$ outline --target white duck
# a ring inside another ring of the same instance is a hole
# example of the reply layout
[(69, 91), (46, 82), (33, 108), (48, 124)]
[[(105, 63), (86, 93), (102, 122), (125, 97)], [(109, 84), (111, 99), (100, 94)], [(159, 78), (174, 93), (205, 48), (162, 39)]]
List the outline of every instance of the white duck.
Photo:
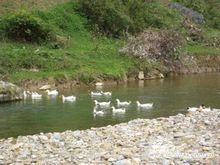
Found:
[(101, 91), (101, 94), (104, 96), (111, 96), (113, 94), (110, 92), (105, 92)]
[(121, 108), (117, 109), (113, 106), (110, 108), (112, 108), (112, 112), (115, 113), (125, 113), (126, 112), (125, 108)]
[(104, 114), (104, 112), (102, 111), (97, 111), (96, 108), (96, 106), (93, 110), (94, 117), (95, 116), (103, 116)]
[(187, 107), (187, 111), (190, 112), (195, 112), (200, 108), (196, 107)]
[(28, 95), (27, 91), (23, 91), (23, 97), (25, 100), (28, 96)]
[(50, 96), (56, 96), (60, 93), (56, 90), (53, 90), (49, 91), (51, 90), (46, 90), (47, 94)]
[(148, 103), (142, 104), (138, 101), (136, 102), (138, 107), (138, 108), (149, 109), (151, 109), (153, 107), (153, 103)]
[(210, 112), (211, 110), (211, 108), (209, 107), (205, 107), (205, 105), (203, 103), (199, 108), (200, 111), (206, 112)]
[(32, 92), (31, 94), (31, 98), (34, 99), (41, 99), (42, 97), (42, 95), (41, 95), (36, 92)]
[(94, 100), (96, 106), (99, 106), (101, 108), (106, 108), (110, 107), (111, 101), (107, 102), (99, 102), (96, 100)]
[(23, 98), (25, 99), (32, 94), (30, 91), (23, 91)]
[(131, 103), (131, 101), (127, 102), (127, 101), (122, 102), (118, 99), (116, 99), (117, 105), (119, 107), (125, 107), (130, 105)]
[(65, 102), (72, 102), (76, 101), (76, 97), (74, 96), (66, 96), (66, 98), (63, 94), (62, 96), (62, 101)]
[(100, 92), (91, 92), (91, 96), (94, 97), (98, 97), (102, 96), (102, 93)]

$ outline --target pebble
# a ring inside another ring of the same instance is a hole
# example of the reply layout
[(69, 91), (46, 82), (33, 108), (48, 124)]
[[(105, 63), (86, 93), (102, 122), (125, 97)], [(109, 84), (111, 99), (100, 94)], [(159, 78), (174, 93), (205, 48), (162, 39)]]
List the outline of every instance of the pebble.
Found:
[(177, 165), (200, 164), (209, 164), (219, 161), (220, 153), (219, 133), (220, 127), (220, 109), (216, 109), (209, 112), (195, 112), (185, 115), (179, 114), (168, 118), (148, 119), (138, 119), (113, 126), (109, 126), (100, 128), (93, 128), (89, 130), (77, 131), (67, 131), (60, 133), (40, 133), (39, 135), (25, 136), (20, 136), (16, 139), (12, 138), (4, 139), (0, 140), (0, 164), (104, 164), (127, 165), (152, 164), (173, 164)]

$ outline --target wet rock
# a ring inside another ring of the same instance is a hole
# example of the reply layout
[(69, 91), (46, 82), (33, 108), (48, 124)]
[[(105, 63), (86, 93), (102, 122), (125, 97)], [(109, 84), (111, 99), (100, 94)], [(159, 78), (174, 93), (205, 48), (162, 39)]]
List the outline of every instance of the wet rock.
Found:
[(51, 89), (51, 85), (45, 85), (39, 88), (41, 90), (47, 90)]
[(12, 101), (21, 100), (23, 96), (23, 93), (22, 89), (17, 86), (13, 84), (8, 82), (0, 81), (0, 104), (1, 102), (5, 102)]

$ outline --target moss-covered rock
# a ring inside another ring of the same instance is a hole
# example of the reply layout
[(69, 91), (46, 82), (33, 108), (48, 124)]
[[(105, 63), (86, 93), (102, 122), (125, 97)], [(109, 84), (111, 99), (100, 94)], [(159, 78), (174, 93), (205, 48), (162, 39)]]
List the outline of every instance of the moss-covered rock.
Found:
[(22, 98), (22, 89), (15, 85), (14, 84), (2, 81), (0, 81), (0, 103), (5, 102), (19, 100), (23, 99)]

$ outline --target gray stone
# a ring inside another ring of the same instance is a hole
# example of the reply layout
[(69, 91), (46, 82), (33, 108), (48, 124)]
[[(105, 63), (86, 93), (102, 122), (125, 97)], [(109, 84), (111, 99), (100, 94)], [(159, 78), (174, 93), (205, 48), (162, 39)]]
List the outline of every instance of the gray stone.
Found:
[(23, 93), (22, 89), (17, 86), (13, 84), (8, 82), (0, 81), (0, 103), (3, 102), (13, 101), (17, 100), (21, 100), (23, 97)]

